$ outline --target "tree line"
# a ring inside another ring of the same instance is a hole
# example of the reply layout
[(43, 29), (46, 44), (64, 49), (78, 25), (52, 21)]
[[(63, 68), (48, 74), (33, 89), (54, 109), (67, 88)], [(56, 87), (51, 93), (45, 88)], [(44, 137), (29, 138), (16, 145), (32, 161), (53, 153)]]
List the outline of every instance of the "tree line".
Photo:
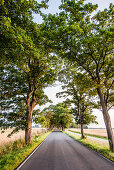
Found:
[[(76, 121), (81, 123), (81, 128), (83, 131), (83, 124), (88, 124), (89, 122), (96, 122), (95, 118), (92, 114), (92, 108), (101, 108), (108, 136), (110, 150), (114, 151), (114, 138), (111, 126), (111, 122), (109, 114), (109, 109), (113, 107), (113, 30), (113, 4), (110, 4), (109, 8), (92, 15), (98, 6), (91, 3), (84, 4), (84, 0), (74, 1), (76, 0), (70, 0), (62, 1), (60, 7), (61, 11), (59, 14), (49, 15), (42, 14), (41, 9), (43, 8), (47, 8), (47, 1), (42, 1), (39, 3), (34, 0), (22, 0), (24, 1), (16, 0), (6, 0), (1, 2), (1, 36), (0, 47), (1, 45), (0, 54), (1, 52), (0, 65), (1, 70), (0, 77), (1, 81), (0, 85), (1, 93), (1, 99), (0, 103), (1, 107), (0, 118), (0, 124), (2, 128), (15, 127), (14, 131), (12, 133), (21, 129), (25, 129), (25, 139), (26, 143), (31, 143), (32, 119), (35, 119), (35, 114), (34, 109), (36, 105), (41, 105), (46, 103), (50, 100), (48, 98), (44, 93), (44, 89), (54, 82), (57, 79), (63, 83), (63, 89), (66, 91), (56, 94), (60, 97), (65, 95), (73, 98), (67, 100), (65, 106), (69, 103), (73, 103), (72, 112), (75, 116)], [(33, 22), (33, 12), (41, 15), (43, 19), (43, 24), (38, 24)], [(99, 96), (99, 102), (95, 102), (94, 97)], [(61, 107), (59, 103), (59, 106), (53, 106), (53, 109), (57, 107)], [(69, 115), (66, 109), (66, 115)], [(58, 118), (57, 122), (61, 122)], [(58, 111), (55, 113), (59, 113), (59, 109)]]
[(50, 130), (54, 128), (57, 128), (63, 131), (64, 130), (66, 129), (64, 128), (69, 128), (69, 127), (73, 122), (73, 118), (72, 113), (69, 107), (69, 104), (66, 104), (64, 101), (63, 103), (59, 103), (55, 105), (51, 105), (48, 107), (44, 108), (41, 112), (36, 115), (38, 116), (35, 116), (35, 122), (37, 123), (41, 122), (39, 123), (43, 126), (41, 127), (47, 127), (45, 128)]

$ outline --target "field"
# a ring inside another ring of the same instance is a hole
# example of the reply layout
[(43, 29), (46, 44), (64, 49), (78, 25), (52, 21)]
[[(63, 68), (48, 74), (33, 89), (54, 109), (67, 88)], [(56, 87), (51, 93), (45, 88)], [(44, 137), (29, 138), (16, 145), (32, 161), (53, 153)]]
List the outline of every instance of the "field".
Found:
[[(84, 133), (86, 134), (87, 133), (88, 134), (100, 136), (105, 137), (107, 137), (107, 134), (106, 129), (84, 129)], [(80, 132), (81, 132), (81, 130), (76, 128), (69, 128), (69, 130)], [(114, 129), (113, 132), (114, 134)]]
[[(17, 133), (13, 134), (10, 138), (6, 136), (10, 133), (11, 133), (12, 129), (8, 129), (3, 133), (2, 134), (0, 129), (0, 145), (6, 144), (10, 142), (11, 141), (15, 141), (21, 138), (22, 140), (24, 138), (25, 134), (25, 132), (21, 130)], [(38, 134), (43, 132), (41, 131), (43, 131), (44, 133), (45, 129), (39, 128), (33, 128), (32, 131), (32, 135)]]
[[(10, 138), (6, 136), (12, 131), (12, 129), (8, 129), (5, 131), (6, 132), (1, 134), (1, 129), (0, 132), (0, 145), (6, 144), (10, 142), (10, 141), (14, 141), (21, 138), (23, 139), (25, 135), (25, 132), (21, 130), (17, 133), (12, 135)], [(84, 129), (84, 133), (87, 134), (85, 133), (99, 136), (106, 137), (107, 137), (107, 134), (106, 129)], [(42, 133), (42, 129), (43, 128), (33, 128), (32, 131), (32, 135)], [(68, 129), (70, 130), (80, 132), (80, 129), (72, 128)], [(44, 132), (46, 130), (44, 129), (43, 129)], [(113, 131), (114, 133), (114, 130)]]

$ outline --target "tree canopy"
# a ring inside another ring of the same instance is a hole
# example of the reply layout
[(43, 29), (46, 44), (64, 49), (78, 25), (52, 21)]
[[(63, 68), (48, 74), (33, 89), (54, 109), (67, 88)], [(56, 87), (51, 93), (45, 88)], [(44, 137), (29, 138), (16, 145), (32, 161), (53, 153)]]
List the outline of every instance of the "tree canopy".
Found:
[(1, 82), (0, 86), (1, 90), (1, 99), (0, 103), (1, 107), (0, 120), (0, 124), (2, 128), (15, 127), (14, 131), (12, 133), (21, 129), (25, 129), (25, 139), (26, 143), (31, 143), (32, 116), (33, 110), (37, 104), (41, 105), (49, 101), (47, 96), (44, 93), (44, 89), (55, 80), (57, 68), (58, 66), (54, 63), (57, 63), (57, 57), (50, 54), (50, 48), (46, 49), (44, 46), (46, 40), (43, 35), (42, 26), (37, 24), (32, 21), (32, 12), (40, 13), (40, 8), (46, 8), (46, 4), (43, 0), (41, 4), (40, 4), (35, 1), (26, 1), (28, 0), (20, 1), (16, 1), (10, 0), (12, 1), (3, 1), (2, 5), (1, 36), (2, 34), (1, 45), (1, 56), (2, 56), (0, 60), (1, 66), (0, 65), (1, 71), (0, 78)]
[[(76, 1), (74, 0), (67, 0), (60, 6), (61, 12), (58, 14), (53, 15), (51, 14), (44, 18), (45, 20), (45, 28), (46, 34), (49, 29), (50, 31), (48, 36), (52, 42), (52, 46), (58, 55), (63, 58), (67, 58), (72, 64), (77, 64), (78, 70), (82, 72), (88, 76), (92, 81), (99, 97), (103, 115), (107, 131), (110, 147), (110, 149), (114, 151), (114, 139), (112, 130), (111, 126), (111, 122), (108, 110), (112, 105), (112, 101), (113, 95), (112, 91), (113, 85), (113, 64), (112, 66), (113, 60), (113, 4), (110, 4), (109, 9), (105, 9), (96, 13), (92, 18), (91, 14), (96, 10), (98, 6), (90, 3), (85, 4), (83, 0)], [(53, 45), (54, 41), (54, 47)]]
[(83, 126), (85, 125), (89, 125), (91, 123), (97, 123), (96, 118), (96, 116), (92, 115), (92, 108), (96, 106), (96, 103), (92, 101), (92, 94), (90, 86), (87, 86), (90, 84), (92, 87), (91, 81), (86, 76), (86, 81), (82, 81), (85, 80), (85, 76), (80, 72), (77, 72), (76, 68), (69, 64), (68, 64), (64, 66), (62, 71), (59, 74), (59, 81), (63, 83), (62, 87), (63, 91), (58, 93), (57, 92), (57, 97), (68, 97), (65, 101), (65, 103), (69, 103), (71, 106), (71, 111), (74, 116), (76, 123), (81, 125), (82, 138), (84, 138)]
[[(44, 88), (53, 83), (57, 76), (58, 72), (61, 68), (62, 59), (64, 59), (63, 68), (64, 66), (73, 74), (67, 74), (64, 80), (63, 80), (67, 89), (66, 95), (73, 95), (73, 99), (77, 112), (82, 111), (88, 118), (95, 120), (91, 115), (92, 102), (88, 99), (97, 94), (99, 98), (106, 127), (109, 141), (110, 149), (114, 152), (114, 139), (112, 130), (110, 117), (108, 111), (113, 105), (113, 100), (114, 96), (113, 89), (113, 16), (113, 4), (110, 4), (109, 8), (102, 11), (98, 11), (95, 15), (94, 13), (98, 6), (91, 3), (86, 4), (84, 0), (62, 0), (60, 6), (61, 12), (58, 14), (43, 15), (41, 11), (42, 8), (47, 8), (47, 4), (48, 0), (41, 1), (41, 4), (34, 0), (1, 0), (1, 19), (0, 23), (1, 27), (1, 39), (0, 43), (1, 49), (0, 67), (1, 71), (0, 76), (1, 99), (0, 103), (1, 107), (0, 118), (0, 125), (4, 128), (11, 127), (15, 127), (15, 131), (21, 129), (25, 129), (25, 139), (26, 143), (31, 143), (31, 138), (32, 122), (33, 116), (36, 112), (32, 113), (37, 104), (41, 105), (49, 101), (47, 96), (44, 93)], [(61, 126), (63, 128), (67, 127), (72, 119), (71, 112), (66, 103), (59, 103), (51, 108), (54, 114), (53, 118), (49, 118), (47, 114), (43, 114), (42, 120), (47, 120), (47, 126), (50, 126), (51, 124)], [(33, 22), (33, 12), (42, 15), (44, 22), (40, 25)], [(66, 60), (68, 60), (70, 67), (66, 64)], [(77, 122), (81, 118), (77, 117)]]
[(67, 104), (63, 103), (59, 103), (55, 105), (50, 105), (49, 107), (44, 109), (43, 112), (47, 120), (47, 124), (49, 120), (49, 124), (50, 128), (54, 128), (54, 127), (58, 128), (62, 128), (63, 131), (64, 129), (69, 127), (73, 120), (72, 114), (70, 109), (69, 108)]

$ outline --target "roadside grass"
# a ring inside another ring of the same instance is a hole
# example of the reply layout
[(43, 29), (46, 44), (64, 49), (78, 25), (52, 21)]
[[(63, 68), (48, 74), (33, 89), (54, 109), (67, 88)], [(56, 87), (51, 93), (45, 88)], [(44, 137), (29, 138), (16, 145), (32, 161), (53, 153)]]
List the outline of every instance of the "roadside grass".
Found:
[[(99, 138), (103, 139), (108, 140), (108, 138), (104, 136), (100, 136), (91, 134), (85, 133), (86, 136), (89, 136)], [(76, 131), (70, 130), (69, 129), (67, 130), (75, 133), (81, 134), (81, 133)]]
[(69, 132), (63, 132), (72, 138), (76, 140), (86, 146), (96, 151), (105, 157), (113, 161), (114, 161), (114, 152), (112, 152), (110, 151), (108, 146), (106, 146), (100, 142), (98, 142), (88, 139), (84, 140), (86, 139), (82, 139), (78, 136), (74, 135)]
[(19, 140), (12, 143), (8, 145), (4, 146), (3, 145), (0, 149), (0, 170), (13, 170), (29, 155), (43, 140), (52, 132), (47, 132), (49, 133), (46, 133), (40, 136), (38, 136), (38, 140), (37, 142), (35, 135), (33, 138), (33, 142), (31, 144), (25, 145), (24, 140)]
[(13, 142), (7, 143), (9, 144), (1, 145), (0, 148), (0, 157), (4, 155), (4, 154), (8, 154), (8, 153), (18, 149), (21, 148), (23, 148), (25, 146), (25, 142), (23, 138), (22, 140), (21, 138)]

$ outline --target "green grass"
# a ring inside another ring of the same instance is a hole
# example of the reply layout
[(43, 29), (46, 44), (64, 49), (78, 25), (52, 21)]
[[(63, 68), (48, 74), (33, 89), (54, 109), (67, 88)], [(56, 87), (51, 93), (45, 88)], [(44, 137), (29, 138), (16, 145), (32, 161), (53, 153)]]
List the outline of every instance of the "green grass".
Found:
[(112, 152), (110, 151), (108, 146), (103, 146), (105, 145), (95, 141), (93, 141), (89, 139), (85, 140), (80, 138), (79, 136), (73, 135), (68, 132), (63, 132), (74, 139), (78, 141), (84, 145), (96, 151), (107, 158), (113, 161), (114, 161), (114, 152)]
[[(34, 136), (32, 144), (26, 145), (25, 146), (24, 141), (18, 142), (20, 141), (16, 141), (15, 144), (11, 144), (11, 145), (4, 146), (4, 152), (2, 147), (2, 150), (1, 148), (0, 159), (0, 170), (13, 170), (29, 155), (43, 140), (52, 132), (47, 132), (49, 133), (46, 133), (38, 137), (38, 141), (37, 141)], [(8, 149), (9, 147), (9, 151)]]
[[(100, 136), (91, 134), (85, 133), (86, 136), (89, 136), (99, 138), (103, 139), (108, 140), (108, 138), (104, 136)], [(82, 133), (75, 131), (71, 130), (67, 130), (75, 133), (81, 134)]]

